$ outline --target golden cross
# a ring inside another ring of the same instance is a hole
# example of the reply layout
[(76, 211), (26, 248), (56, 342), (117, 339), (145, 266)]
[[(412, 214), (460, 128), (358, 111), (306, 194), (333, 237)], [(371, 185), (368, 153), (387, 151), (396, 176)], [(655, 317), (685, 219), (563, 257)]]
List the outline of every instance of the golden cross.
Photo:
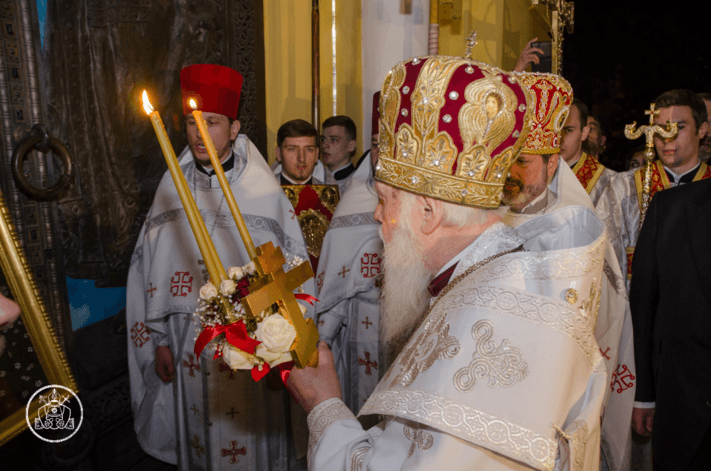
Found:
[(274, 304), (278, 304), (280, 313), (295, 327), (297, 337), (290, 351), (297, 367), (314, 366), (318, 365), (317, 343), (319, 339), (318, 331), (312, 319), (304, 319), (301, 309), (293, 293), (295, 289), (314, 276), (312, 269), (308, 261), (304, 262), (287, 273), (283, 270), (285, 259), (280, 247), (275, 248), (270, 241), (256, 249), (257, 255), (253, 260), (258, 273), (257, 279), (253, 281), (249, 288), (250, 294), (242, 299), (242, 303), (248, 316), (255, 316)]
[(645, 110), (645, 115), (649, 115), (649, 124), (650, 126), (654, 126), (654, 118), (659, 115), (659, 110), (655, 110), (655, 103), (651, 103), (650, 108), (649, 110)]
[(649, 115), (649, 124), (636, 128), (637, 124), (636, 122), (626, 125), (624, 133), (627, 138), (633, 140), (638, 138), (644, 133), (646, 142), (645, 155), (645, 171), (642, 198), (641, 218), (639, 227), (641, 228), (649, 204), (651, 187), (652, 162), (654, 158), (654, 138), (655, 134), (659, 134), (663, 139), (674, 139), (678, 132), (677, 123), (667, 120), (665, 128), (654, 123), (654, 118), (659, 115), (659, 110), (655, 109), (655, 103), (650, 103), (650, 109), (645, 111), (645, 115)]
[(635, 140), (645, 133), (646, 142), (645, 160), (652, 161), (654, 154), (653, 150), (654, 144), (654, 135), (659, 134), (662, 138), (671, 139), (675, 137), (677, 133), (677, 123), (673, 123), (668, 120), (665, 128), (654, 123), (654, 118), (659, 115), (659, 110), (655, 109), (656, 104), (651, 102), (650, 109), (645, 111), (645, 115), (649, 115), (649, 124), (636, 128), (637, 122), (625, 126), (625, 136), (629, 139)]

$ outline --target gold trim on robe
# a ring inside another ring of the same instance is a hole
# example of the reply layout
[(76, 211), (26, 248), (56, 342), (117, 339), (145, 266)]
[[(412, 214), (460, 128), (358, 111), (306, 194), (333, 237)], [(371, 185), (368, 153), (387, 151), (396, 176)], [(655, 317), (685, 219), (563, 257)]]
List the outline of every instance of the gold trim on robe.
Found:
[(590, 194), (602, 174), (605, 169), (605, 167), (593, 156), (583, 153), (582, 156), (572, 169), (575, 175), (587, 193)]

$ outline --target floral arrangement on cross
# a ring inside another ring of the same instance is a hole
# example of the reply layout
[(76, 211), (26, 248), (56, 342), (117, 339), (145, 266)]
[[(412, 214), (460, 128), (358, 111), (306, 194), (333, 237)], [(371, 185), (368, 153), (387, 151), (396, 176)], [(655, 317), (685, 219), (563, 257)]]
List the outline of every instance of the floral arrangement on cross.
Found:
[[(233, 370), (250, 369), (254, 380), (258, 381), (272, 369), (277, 368), (284, 379), (293, 365), (304, 368), (310, 358), (306, 347), (310, 339), (317, 342), (319, 334), (309, 335), (310, 327), (316, 328), (312, 320), (302, 318), (307, 309), (298, 303), (297, 299), (312, 303), (316, 299), (302, 292), (293, 293), (294, 288), (301, 292), (300, 284), (314, 276), (309, 263), (295, 256), (288, 264), (290, 270), (286, 273), (282, 268), (286, 261), (280, 249), (270, 242), (257, 248), (257, 256), (245, 267), (233, 267), (228, 270), (226, 279), (221, 282), (219, 290), (210, 281), (201, 288), (199, 305), (195, 314), (202, 329), (195, 343), (194, 353), (199, 357), (203, 349), (216, 338), (214, 359), (221, 356)], [(306, 335), (299, 335), (299, 330), (306, 331)]]
[(289, 262), (290, 270), (286, 273), (282, 267), (287, 263), (281, 250), (270, 242), (256, 248), (252, 240), (225, 175), (201, 112), (192, 97), (189, 102), (212, 165), (251, 261), (247, 266), (230, 268), (229, 273), (225, 271), (182, 172), (158, 112), (154, 111), (144, 90), (143, 105), (151, 120), (169, 169), (211, 280), (201, 288), (199, 305), (196, 314), (202, 329), (196, 341), (194, 352), (198, 357), (207, 345), (215, 339), (215, 358), (222, 356), (232, 369), (251, 369), (254, 381), (258, 381), (267, 374), (272, 367), (278, 368), (285, 383), (291, 367), (318, 366), (318, 332), (312, 319), (304, 319), (297, 297), (312, 304), (315, 298), (306, 294), (292, 292), (301, 289), (302, 284), (314, 276), (310, 264), (295, 257)]

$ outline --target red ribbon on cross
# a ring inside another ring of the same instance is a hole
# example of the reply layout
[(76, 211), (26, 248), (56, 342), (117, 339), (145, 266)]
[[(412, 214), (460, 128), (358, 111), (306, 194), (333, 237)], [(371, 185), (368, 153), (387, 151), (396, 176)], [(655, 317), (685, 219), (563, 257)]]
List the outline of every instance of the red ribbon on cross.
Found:
[(295, 293), (294, 295), (296, 299), (302, 300), (307, 302), (313, 306), (314, 302), (320, 301), (316, 298), (308, 294), (304, 293)]
[(204, 348), (214, 339), (221, 334), (225, 332), (225, 338), (230, 344), (243, 351), (249, 354), (254, 354), (256, 348), (261, 342), (249, 337), (244, 322), (240, 321), (227, 325), (217, 325), (213, 327), (205, 328), (201, 333), (196, 341), (194, 349), (194, 353), (199, 357)]

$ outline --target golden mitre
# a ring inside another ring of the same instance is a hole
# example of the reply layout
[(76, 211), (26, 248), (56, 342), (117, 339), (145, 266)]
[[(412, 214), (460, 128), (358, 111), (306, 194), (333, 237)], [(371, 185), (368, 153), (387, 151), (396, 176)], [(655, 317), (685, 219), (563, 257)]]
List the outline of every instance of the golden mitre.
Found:
[(527, 136), (530, 118), (528, 91), (515, 76), (491, 66), (468, 59), (442, 56), (429, 56), (410, 60), (397, 64), (385, 78), (380, 99), (380, 159), (376, 167), (375, 179), (391, 186), (414, 193), (458, 204), (483, 208), (499, 208), (504, 181)]
[(532, 119), (530, 132), (521, 152), (525, 154), (554, 154), (560, 152), (560, 133), (568, 118), (570, 105), (573, 99), (573, 92), (570, 83), (559, 75), (540, 73), (521, 73), (515, 75), (529, 90), (531, 99)]

